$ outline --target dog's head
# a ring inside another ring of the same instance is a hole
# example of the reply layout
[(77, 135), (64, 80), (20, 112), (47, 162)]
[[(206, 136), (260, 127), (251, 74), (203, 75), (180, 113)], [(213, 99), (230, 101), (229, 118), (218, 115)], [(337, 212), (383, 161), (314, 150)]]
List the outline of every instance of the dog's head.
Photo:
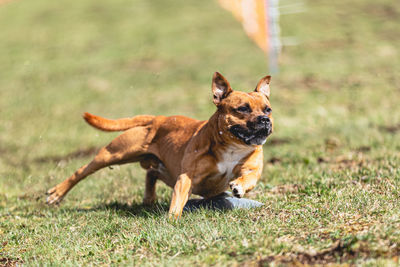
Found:
[(259, 81), (254, 91), (249, 93), (238, 91), (233, 91), (228, 81), (220, 73), (216, 72), (213, 77), (212, 83), (213, 101), (218, 109), (218, 122), (219, 134), (223, 134), (234, 140), (241, 142), (247, 145), (261, 145), (265, 143), (267, 138), (273, 131), (273, 126), (272, 111), (269, 100), (270, 94), (269, 84), (272, 76), (266, 76)]

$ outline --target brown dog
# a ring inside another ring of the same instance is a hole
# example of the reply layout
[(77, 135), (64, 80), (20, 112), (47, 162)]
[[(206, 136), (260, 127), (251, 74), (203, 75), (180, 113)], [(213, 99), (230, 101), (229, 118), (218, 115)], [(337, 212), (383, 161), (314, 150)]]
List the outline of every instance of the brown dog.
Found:
[(47, 204), (58, 204), (71, 188), (84, 178), (102, 168), (112, 165), (139, 162), (143, 168), (147, 170), (145, 193), (143, 202), (148, 205), (156, 200), (155, 190), (156, 180), (161, 180), (174, 189), (169, 211), (170, 215), (176, 218), (180, 217), (183, 209), (191, 193), (208, 198), (215, 196), (225, 191), (230, 186), (235, 196), (240, 197), (253, 188), (261, 175), (263, 164), (263, 155), (262, 146), (273, 130), (270, 104), (269, 100), (270, 92), (269, 85), (271, 76), (266, 76), (260, 80), (254, 92), (249, 93), (233, 91), (229, 83), (220, 73), (216, 72), (213, 77), (212, 84), (213, 100), (218, 109), (208, 121), (200, 121), (181, 116), (159, 116), (141, 115), (129, 118), (110, 120), (87, 113), (83, 117), (90, 125), (104, 131), (126, 131), (100, 150), (93, 160), (79, 169), (70, 177), (48, 191)]

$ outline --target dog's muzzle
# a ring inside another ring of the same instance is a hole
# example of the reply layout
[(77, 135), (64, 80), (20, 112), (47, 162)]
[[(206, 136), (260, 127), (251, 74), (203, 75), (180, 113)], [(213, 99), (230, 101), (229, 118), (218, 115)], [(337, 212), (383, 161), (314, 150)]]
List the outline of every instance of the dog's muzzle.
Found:
[(270, 118), (267, 116), (258, 116), (255, 121), (251, 122), (247, 122), (246, 127), (239, 125), (234, 125), (230, 127), (229, 131), (235, 136), (241, 140), (248, 145), (261, 145), (265, 143), (267, 138), (272, 132), (272, 124)]

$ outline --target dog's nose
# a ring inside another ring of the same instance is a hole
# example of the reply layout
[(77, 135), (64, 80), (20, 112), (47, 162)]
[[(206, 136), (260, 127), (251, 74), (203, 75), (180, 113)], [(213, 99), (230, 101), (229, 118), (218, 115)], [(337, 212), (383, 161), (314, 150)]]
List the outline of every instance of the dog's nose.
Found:
[(270, 122), (270, 118), (268, 116), (262, 115), (263, 116), (258, 116), (257, 119), (258, 124), (269, 124)]

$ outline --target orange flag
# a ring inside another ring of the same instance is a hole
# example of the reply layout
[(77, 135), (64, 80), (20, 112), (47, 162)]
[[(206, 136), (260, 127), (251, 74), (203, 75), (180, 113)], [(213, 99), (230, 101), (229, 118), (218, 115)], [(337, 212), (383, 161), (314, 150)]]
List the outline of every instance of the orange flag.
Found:
[(263, 0), (219, 0), (220, 5), (224, 8), (233, 13), (233, 14), (242, 24), (244, 29), (247, 34), (266, 54), (269, 50), (269, 46), (268, 21), (268, 12), (267, 1)]

